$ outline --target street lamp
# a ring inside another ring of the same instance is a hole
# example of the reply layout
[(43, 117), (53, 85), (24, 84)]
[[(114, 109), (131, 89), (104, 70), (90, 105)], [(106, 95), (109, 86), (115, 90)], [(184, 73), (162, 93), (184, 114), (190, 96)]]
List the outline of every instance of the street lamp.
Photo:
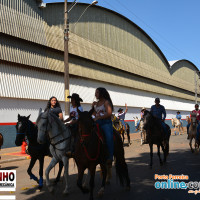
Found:
[(99, 2), (95, 0), (95, 2), (94, 0), (91, 4), (87, 6), (80, 16), (77, 21), (73, 26), (73, 30), (74, 29), (76, 25), (84, 14), (90, 6), (95, 5)]
[[(67, 115), (69, 116), (70, 109), (70, 105), (69, 100), (67, 97), (69, 96), (69, 69), (68, 50), (69, 32), (69, 23), (68, 12), (69, 12), (71, 11), (77, 3), (79, 1), (74, 0), (74, 4), (69, 10), (69, 11), (67, 9), (67, 0), (65, 0), (64, 7), (64, 80), (65, 90), (64, 94), (65, 102), (65, 115)], [(81, 18), (86, 11), (90, 6), (95, 5), (99, 2), (95, 0), (89, 5), (86, 8), (81, 15), (77, 21), (74, 25), (73, 27), (75, 27), (75, 26)]]

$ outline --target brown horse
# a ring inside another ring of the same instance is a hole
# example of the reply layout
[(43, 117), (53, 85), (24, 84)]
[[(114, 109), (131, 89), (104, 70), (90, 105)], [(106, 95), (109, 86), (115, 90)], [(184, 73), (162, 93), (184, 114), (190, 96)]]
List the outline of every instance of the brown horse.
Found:
[(150, 167), (152, 167), (153, 161), (152, 162), (153, 154), (153, 144), (156, 144), (157, 146), (158, 151), (157, 154), (159, 158), (160, 162), (160, 165), (163, 165), (163, 162), (160, 156), (160, 147), (162, 148), (164, 155), (164, 162), (166, 162), (167, 155), (169, 154), (169, 141), (171, 133), (171, 131), (168, 125), (167, 124), (168, 133), (167, 135), (165, 134), (161, 124), (160, 120), (152, 115), (149, 111), (146, 110), (144, 113), (144, 128), (146, 131), (146, 137), (150, 147), (150, 156), (151, 160), (150, 163)]
[(0, 132), (0, 150), (1, 148), (1, 147), (3, 144), (4, 139), (2, 134)]
[[(4, 139), (2, 134), (0, 132), (0, 150), (1, 148), (1, 147), (3, 144)], [(1, 160), (1, 155), (0, 158)]]
[[(94, 199), (93, 198), (94, 180), (96, 168), (97, 165), (100, 164), (102, 172), (103, 177), (100, 191), (98, 193), (99, 196), (102, 196), (104, 193), (106, 179), (107, 173), (107, 169), (106, 162), (108, 153), (105, 141), (101, 131), (98, 125), (96, 125), (91, 117), (91, 113), (86, 111), (84, 112), (79, 112), (79, 116), (78, 123), (79, 134), (75, 150), (75, 159), (78, 169), (78, 177), (77, 184), (83, 193), (89, 192), (89, 190), (82, 186), (82, 182), (84, 171), (87, 167), (90, 172), (90, 200)], [(114, 152), (116, 172), (122, 186), (125, 182), (126, 187), (130, 189), (130, 182), (127, 165), (125, 161), (124, 154), (123, 144), (120, 135), (114, 130)]]
[(193, 138), (195, 142), (195, 149), (196, 153), (199, 146), (196, 140), (197, 129), (197, 125), (198, 126), (196, 113), (191, 113), (191, 124), (189, 128), (189, 137), (190, 141), (189, 143), (191, 150), (192, 153), (194, 153), (194, 149), (193, 149), (192, 144)]

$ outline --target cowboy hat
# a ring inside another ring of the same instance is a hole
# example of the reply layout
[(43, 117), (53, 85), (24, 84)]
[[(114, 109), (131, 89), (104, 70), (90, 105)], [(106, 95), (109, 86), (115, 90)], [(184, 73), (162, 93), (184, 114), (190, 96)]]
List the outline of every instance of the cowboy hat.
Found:
[(141, 111), (146, 110), (146, 108), (144, 107), (142, 107)]
[(67, 98), (71, 98), (81, 101), (79, 102), (83, 102), (83, 101), (79, 96), (77, 93), (73, 93), (72, 96), (68, 96)]
[(118, 112), (123, 111), (123, 109), (121, 108), (119, 108)]

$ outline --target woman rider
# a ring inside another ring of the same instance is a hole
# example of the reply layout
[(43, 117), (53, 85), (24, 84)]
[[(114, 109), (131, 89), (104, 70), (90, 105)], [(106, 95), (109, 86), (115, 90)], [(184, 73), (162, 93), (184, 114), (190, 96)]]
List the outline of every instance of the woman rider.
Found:
[(93, 115), (95, 116), (94, 121), (99, 124), (105, 135), (106, 142), (109, 153), (109, 155), (107, 161), (108, 166), (112, 167), (113, 155), (114, 149), (113, 132), (113, 128), (112, 124), (111, 117), (113, 110), (113, 104), (109, 94), (107, 90), (104, 88), (99, 87), (98, 89), (97, 87), (95, 94), (96, 98), (98, 101), (97, 102), (93, 102), (92, 107), (92, 109), (94, 109)]
[(66, 124), (66, 125), (70, 127), (72, 133), (71, 144), (71, 151), (67, 152), (67, 155), (71, 157), (72, 157), (75, 150), (76, 137), (78, 129), (77, 123), (78, 119), (78, 113), (77, 109), (79, 109), (79, 111), (83, 112), (83, 109), (81, 105), (80, 106), (80, 102), (84, 102), (83, 101), (79, 96), (78, 94), (74, 93), (73, 92), (72, 96), (68, 96), (67, 98), (71, 98), (70, 114), (69, 118), (64, 121), (65, 122), (70, 122)]
[(47, 110), (52, 113), (54, 114), (58, 117), (59, 117), (62, 122), (63, 120), (63, 116), (62, 112), (61, 107), (56, 97), (52, 96), (49, 100), (45, 109), (46, 112)]

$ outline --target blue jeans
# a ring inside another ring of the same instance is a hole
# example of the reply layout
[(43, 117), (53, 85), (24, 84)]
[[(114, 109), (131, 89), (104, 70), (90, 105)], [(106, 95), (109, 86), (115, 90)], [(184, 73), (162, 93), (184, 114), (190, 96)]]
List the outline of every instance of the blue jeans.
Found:
[(109, 153), (109, 155), (108, 159), (113, 160), (114, 146), (113, 133), (113, 129), (112, 122), (113, 121), (109, 120), (103, 119), (105, 120), (97, 120), (96, 123), (98, 123), (100, 127), (103, 131), (105, 136), (107, 146)]
[(126, 126), (124, 120), (120, 120), (125, 129), (126, 131)]

